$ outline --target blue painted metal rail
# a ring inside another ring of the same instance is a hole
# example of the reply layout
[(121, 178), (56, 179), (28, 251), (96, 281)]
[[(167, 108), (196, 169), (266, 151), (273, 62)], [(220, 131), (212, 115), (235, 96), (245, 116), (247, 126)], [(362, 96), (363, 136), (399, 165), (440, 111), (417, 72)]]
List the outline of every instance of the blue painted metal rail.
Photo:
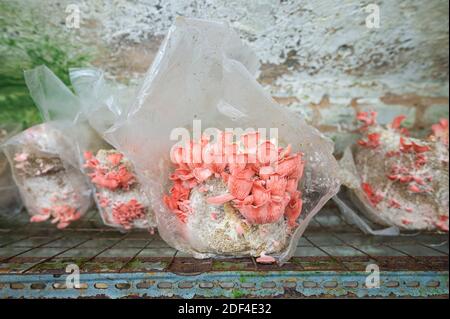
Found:
[[(116, 298), (139, 297), (156, 298), (160, 297), (203, 298), (225, 297), (232, 298), (247, 297), (251, 298), (360, 297), (448, 297), (448, 236), (444, 234), (422, 234), (388, 237), (375, 237), (363, 235), (340, 218), (332, 206), (317, 215), (300, 241), (292, 259), (281, 267), (274, 265), (259, 265), (252, 258), (229, 259), (195, 260), (168, 246), (157, 236), (150, 236), (147, 232), (118, 233), (113, 229), (103, 227), (96, 213), (62, 232), (51, 228), (47, 225), (29, 225), (26, 218), (22, 224), (15, 225), (0, 221), (0, 298), (96, 298), (101, 297)], [(80, 271), (80, 288), (70, 288), (65, 285), (67, 265), (76, 265)], [(367, 288), (367, 265), (375, 265), (380, 269), (379, 288)]]
[(379, 288), (366, 288), (367, 272), (286, 271), (282, 272), (244, 272), (210, 272), (192, 276), (187, 276), (164, 272), (146, 273), (103, 273), (81, 274), (79, 288), (67, 288), (65, 283), (66, 275), (0, 275), (0, 298), (89, 298), (104, 297), (111, 298), (144, 297), (152, 298), (159, 297), (203, 298), (214, 297), (223, 297), (236, 298), (249, 296), (254, 297), (289, 297), (293, 298), (314, 297), (448, 297), (448, 271), (438, 272), (417, 271), (395, 272), (389, 271), (380, 273)]

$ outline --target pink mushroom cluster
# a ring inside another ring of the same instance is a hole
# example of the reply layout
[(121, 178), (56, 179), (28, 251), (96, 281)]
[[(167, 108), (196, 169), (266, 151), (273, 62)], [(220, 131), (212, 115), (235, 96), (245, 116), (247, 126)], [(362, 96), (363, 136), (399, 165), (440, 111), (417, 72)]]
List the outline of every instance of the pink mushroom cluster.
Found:
[(432, 138), (436, 138), (442, 142), (444, 144), (448, 146), (449, 144), (449, 123), (448, 119), (442, 119), (437, 123), (432, 125), (431, 130), (432, 128)]
[[(101, 188), (107, 189), (111, 191), (117, 191), (122, 190), (127, 191), (136, 181), (134, 174), (122, 163), (123, 155), (120, 153), (112, 153), (107, 156), (108, 165), (101, 165), (100, 161), (90, 152), (85, 152), (84, 156), (86, 161), (84, 167), (93, 171), (87, 175), (91, 178), (92, 183)], [(109, 198), (98, 193), (96, 193), (99, 205), (104, 208), (112, 205), (112, 218), (114, 223), (121, 226), (125, 229), (131, 229), (135, 220), (141, 219), (145, 218), (145, 207), (137, 200), (134, 197), (127, 202), (114, 202)]]
[(137, 219), (141, 219), (145, 218), (145, 209), (142, 204), (135, 199), (131, 199), (131, 200), (125, 203), (118, 202), (113, 205), (113, 213), (112, 215), (115, 223), (122, 225), (126, 229), (131, 229), (133, 225), (133, 221)]
[(134, 175), (129, 171), (125, 165), (121, 164), (122, 154), (111, 154), (107, 157), (112, 167), (105, 167), (101, 166), (98, 160), (94, 156), (91, 152), (85, 152), (84, 155), (86, 162), (84, 167), (92, 170), (93, 172), (89, 174), (91, 181), (99, 187), (106, 188), (112, 190), (119, 189), (123, 189), (128, 190), (132, 184), (136, 181)]
[(189, 204), (189, 196), (192, 189), (198, 186), (200, 191), (207, 191), (204, 182), (209, 178), (220, 178), (227, 187), (227, 192), (221, 195), (207, 198), (208, 204), (219, 205), (230, 202), (250, 224), (263, 224), (276, 222), (284, 216), (287, 220), (290, 227), (294, 227), (301, 212), (302, 206), (301, 192), (296, 189), (303, 174), (304, 164), (301, 153), (292, 153), (290, 144), (286, 148), (278, 147), (270, 141), (261, 139), (259, 132), (252, 132), (242, 135), (239, 143), (233, 142), (233, 134), (228, 132), (220, 132), (215, 143), (210, 142), (208, 138), (202, 137), (200, 141), (191, 141), (189, 145), (183, 146), (176, 145), (171, 151), (171, 158), (176, 167), (170, 179), (173, 183), (170, 193), (163, 198), (166, 205), (182, 222), (186, 222), (187, 217), (193, 212)]
[(32, 216), (30, 220), (32, 222), (42, 222), (52, 218), (51, 223), (57, 223), (57, 229), (64, 229), (72, 222), (79, 219), (81, 215), (75, 208), (65, 204), (62, 205), (53, 205), (52, 207), (46, 208), (41, 209), (40, 214)]
[[(389, 127), (399, 133), (399, 145), (398, 149), (385, 152), (386, 158), (396, 157), (400, 160), (391, 165), (385, 177), (394, 182), (404, 184), (409, 192), (414, 193), (424, 193), (431, 192), (432, 188), (428, 185), (432, 180), (432, 176), (425, 170), (419, 169), (426, 165), (428, 161), (427, 153), (431, 151), (430, 146), (418, 144), (409, 138), (409, 133), (407, 129), (400, 126), (406, 117), (404, 115), (400, 115), (393, 120)], [(382, 144), (380, 139), (382, 135), (376, 130), (370, 130), (377, 126), (376, 118), (377, 112), (359, 112), (356, 117), (362, 124), (360, 130), (366, 137), (358, 141), (359, 146), (375, 150), (379, 148)], [(371, 185), (363, 180), (361, 187), (365, 194), (367, 199), (374, 208), (382, 201), (387, 200), (389, 208), (403, 209), (408, 212), (412, 212), (412, 208), (408, 207), (403, 207), (396, 199), (388, 197), (388, 195), (378, 191)], [(432, 125), (432, 133), (429, 138), (430, 140), (439, 141), (448, 146), (448, 120), (442, 119), (436, 124)], [(446, 224), (448, 217), (440, 216), (440, 224), (436, 226), (443, 230), (448, 231)], [(401, 221), (405, 224), (410, 224), (408, 219)], [(404, 156), (411, 160), (402, 160)]]

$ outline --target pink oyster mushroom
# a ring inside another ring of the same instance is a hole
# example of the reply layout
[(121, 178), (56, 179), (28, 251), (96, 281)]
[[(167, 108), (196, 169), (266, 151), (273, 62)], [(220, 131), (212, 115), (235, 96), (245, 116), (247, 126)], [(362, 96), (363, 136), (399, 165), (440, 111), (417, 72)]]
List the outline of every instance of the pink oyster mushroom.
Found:
[(436, 138), (442, 142), (444, 144), (448, 146), (449, 144), (449, 123), (448, 119), (442, 119), (437, 123), (432, 125), (431, 130), (432, 128), (432, 137)]
[(220, 178), (227, 185), (228, 193), (208, 198), (208, 203), (219, 205), (229, 202), (238, 210), (249, 223), (254, 224), (274, 223), (285, 215), (290, 227), (294, 227), (302, 209), (301, 192), (296, 189), (303, 174), (304, 164), (301, 153), (291, 154), (291, 146), (277, 148), (271, 141), (261, 140), (258, 132), (252, 132), (245, 134), (241, 137), (241, 149), (238, 144), (233, 142), (229, 132), (220, 132), (218, 142), (211, 144), (208, 139), (202, 138), (200, 142), (191, 142), (187, 147), (177, 146), (172, 149), (171, 158), (176, 166), (174, 173), (169, 177), (173, 184), (169, 195), (165, 195), (163, 199), (168, 208), (179, 217), (182, 222), (186, 222), (187, 216), (192, 213), (189, 203), (190, 191), (211, 177)]
[(81, 215), (76, 209), (68, 205), (55, 205), (49, 208), (45, 208), (41, 209), (40, 213), (31, 217), (30, 222), (42, 222), (47, 220), (53, 218), (51, 222), (54, 224), (56, 223), (58, 229), (64, 229), (72, 222), (79, 219)]

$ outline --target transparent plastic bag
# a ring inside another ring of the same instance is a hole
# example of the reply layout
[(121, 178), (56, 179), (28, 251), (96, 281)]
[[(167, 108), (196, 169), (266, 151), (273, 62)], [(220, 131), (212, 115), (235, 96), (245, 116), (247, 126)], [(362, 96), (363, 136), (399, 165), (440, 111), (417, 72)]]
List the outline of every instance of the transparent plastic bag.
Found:
[[(305, 163), (303, 176), (299, 188), (302, 193), (303, 207), (297, 225), (289, 235), (286, 245), (277, 253), (271, 254), (269, 260), (282, 263), (289, 259), (295, 250), (297, 242), (314, 215), (338, 191), (340, 183), (336, 175), (338, 166), (333, 156), (333, 143), (291, 111), (277, 105), (256, 81), (255, 74), (259, 65), (255, 54), (241, 42), (238, 36), (227, 24), (193, 19), (177, 18), (167, 35), (152, 66), (149, 70), (134, 102), (124, 117), (105, 133), (111, 143), (133, 161), (141, 181), (150, 195), (160, 235), (170, 245), (197, 258), (205, 258), (215, 256), (247, 256), (252, 253), (246, 250), (226, 254), (211, 248), (212, 243), (197, 236), (203, 227), (213, 226), (210, 219), (197, 223), (194, 228), (189, 228), (164, 204), (163, 197), (168, 191), (171, 185), (169, 178), (175, 168), (170, 158), (170, 152), (175, 143), (171, 136), (174, 128), (185, 128), (192, 133), (195, 120), (201, 120), (201, 128), (213, 128), (223, 131), (228, 128), (257, 129), (266, 128), (268, 133), (270, 128), (278, 128), (279, 144), (285, 146), (292, 144), (292, 152), (302, 152)], [(259, 255), (264, 258), (264, 251)]]
[[(150, 207), (150, 202), (143, 189), (136, 177), (132, 163), (118, 151), (105, 141), (92, 145), (79, 144), (80, 151), (84, 154), (84, 160), (83, 169), (89, 177), (95, 191), (95, 199), (101, 218), (106, 225), (123, 230), (127, 230), (135, 228), (146, 229), (152, 232), (156, 225), (153, 212)], [(131, 86), (124, 86), (114, 82), (105, 80), (103, 72), (99, 69), (87, 68), (70, 69), (70, 77), (72, 85), (76, 93), (80, 98), (82, 106), (82, 116), (88, 120), (89, 124), (100, 136), (122, 116), (134, 96), (135, 88)]]
[(362, 217), (357, 213), (358, 210), (347, 200), (343, 198), (346, 194), (344, 187), (341, 187), (341, 192), (333, 197), (333, 200), (336, 204), (347, 222), (355, 226), (360, 229), (364, 233), (369, 235), (382, 236), (396, 236), (400, 234), (400, 230), (395, 226), (391, 226), (386, 228), (380, 229), (374, 229), (374, 226), (368, 221)]
[[(17, 187), (14, 182), (12, 175), (10, 166), (6, 157), (0, 148), (0, 216), (5, 217), (13, 217), (22, 210), (23, 205), (19, 195)], [(12, 123), (8, 124), (0, 124), (0, 145), (7, 140), (12, 136), (20, 132), (21, 128), (21, 124), (15, 124)]]
[(342, 202), (336, 201), (344, 214), (351, 211), (353, 221), (363, 230), (368, 228), (360, 222), (364, 221), (358, 215), (359, 211), (372, 222), (389, 228), (376, 232), (377, 235), (394, 235), (402, 231), (448, 231), (448, 145), (431, 136), (426, 139), (414, 138), (400, 125), (405, 116), (400, 116), (394, 119), (392, 123), (384, 127), (376, 123), (376, 113), (372, 111), (370, 119), (364, 111), (357, 116), (366, 122), (361, 131), (364, 136), (358, 141), (358, 145), (354, 145), (346, 149), (339, 163), (341, 168), (341, 179), (347, 190), (348, 197), (356, 207), (357, 212), (349, 207), (345, 208)]
[(10, 138), (4, 145), (4, 149), (12, 169), (14, 179), (18, 187), (25, 206), (31, 216), (31, 222), (39, 222), (50, 220), (61, 229), (66, 227), (83, 216), (92, 204), (91, 196), (92, 192), (86, 178), (79, 168), (80, 160), (76, 141), (82, 139), (91, 140), (85, 129), (89, 128), (81, 121), (77, 123), (77, 117), (80, 110), (79, 100), (46, 66), (40, 66), (34, 69), (25, 71), (25, 79), (31, 95), (40, 111), (45, 123), (34, 126)]

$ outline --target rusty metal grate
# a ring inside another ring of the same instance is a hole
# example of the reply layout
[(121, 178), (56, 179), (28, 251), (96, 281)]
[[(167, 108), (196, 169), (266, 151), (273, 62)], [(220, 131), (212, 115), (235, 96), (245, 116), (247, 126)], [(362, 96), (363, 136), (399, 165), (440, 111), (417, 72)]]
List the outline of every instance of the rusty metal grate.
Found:
[[(28, 224), (26, 214), (14, 221), (0, 220), (0, 296), (8, 296), (68, 296), (96, 294), (117, 297), (127, 297), (131, 292), (147, 296), (226, 296), (230, 297), (268, 295), (297, 297), (328, 294), (336, 296), (370, 296), (371, 292), (364, 288), (365, 272), (367, 264), (377, 264), (385, 277), (382, 281), (384, 289), (378, 290), (377, 296), (405, 293), (409, 296), (420, 295), (448, 295), (448, 239), (447, 235), (420, 234), (392, 237), (373, 237), (364, 235), (340, 218), (335, 207), (330, 203), (316, 217), (299, 242), (293, 258), (283, 266), (257, 264), (253, 258), (196, 260), (168, 246), (160, 238), (141, 231), (122, 233), (102, 225), (97, 213), (93, 211), (86, 218), (64, 231), (59, 231), (46, 224)], [(70, 293), (61, 282), (68, 264), (76, 264), (85, 278), (84, 287)]]

